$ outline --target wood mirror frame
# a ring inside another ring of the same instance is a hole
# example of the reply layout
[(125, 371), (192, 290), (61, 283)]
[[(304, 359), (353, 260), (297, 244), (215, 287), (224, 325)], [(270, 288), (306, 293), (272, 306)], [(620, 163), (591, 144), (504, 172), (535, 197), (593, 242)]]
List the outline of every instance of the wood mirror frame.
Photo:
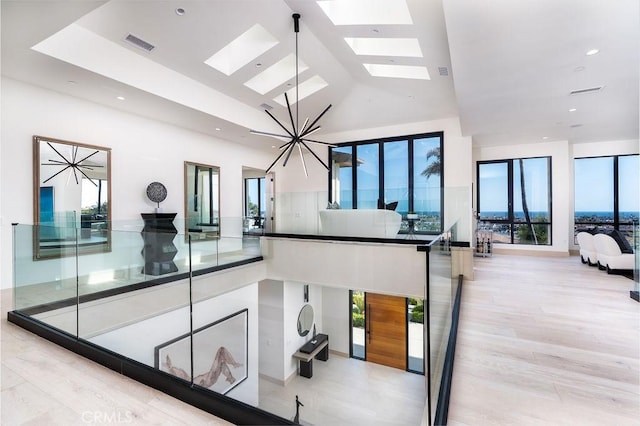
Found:
[(39, 136), (33, 136), (33, 202), (34, 208), (33, 257), (37, 260), (111, 251), (111, 149), (103, 147)]
[(192, 241), (217, 239), (220, 235), (220, 168), (216, 166), (185, 161), (184, 166), (184, 174), (185, 196), (184, 202), (185, 220), (185, 233), (186, 239), (190, 235)]

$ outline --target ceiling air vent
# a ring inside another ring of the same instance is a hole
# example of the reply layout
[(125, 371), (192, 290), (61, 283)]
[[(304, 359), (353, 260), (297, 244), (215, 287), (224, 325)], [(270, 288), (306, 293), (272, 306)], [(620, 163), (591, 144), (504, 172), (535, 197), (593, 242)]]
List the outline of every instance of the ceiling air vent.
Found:
[(599, 86), (597, 87), (588, 88), (582, 89), (574, 90), (570, 92), (570, 95), (584, 94), (589, 93), (597, 92), (603, 89), (603, 86)]
[(151, 52), (155, 47), (155, 46), (131, 34), (128, 34), (124, 40), (131, 44), (148, 52)]
[(446, 67), (438, 67), (438, 71), (440, 76), (448, 76), (449, 74), (448, 68)]
[(266, 110), (268, 111), (273, 109), (274, 108), (270, 105), (266, 103), (262, 103), (260, 106), (261, 109)]

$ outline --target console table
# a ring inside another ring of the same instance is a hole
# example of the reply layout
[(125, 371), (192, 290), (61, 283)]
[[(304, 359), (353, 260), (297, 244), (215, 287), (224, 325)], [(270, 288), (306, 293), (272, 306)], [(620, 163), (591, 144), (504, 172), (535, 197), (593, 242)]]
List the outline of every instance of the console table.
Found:
[(327, 361), (329, 357), (329, 339), (327, 334), (317, 334), (313, 339), (305, 344), (295, 353), (291, 356), (299, 360), (299, 367), (298, 369), (299, 375), (307, 378), (311, 378), (313, 374), (313, 358), (323, 361)]

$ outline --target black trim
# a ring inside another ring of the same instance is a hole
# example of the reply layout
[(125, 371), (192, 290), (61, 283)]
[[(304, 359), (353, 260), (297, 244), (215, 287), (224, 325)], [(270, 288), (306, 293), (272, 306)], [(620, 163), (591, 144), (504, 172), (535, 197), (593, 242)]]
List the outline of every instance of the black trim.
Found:
[(263, 260), (263, 255), (222, 265), (205, 268), (195, 271), (191, 274), (187, 272), (156, 278), (146, 281), (80, 296), (79, 296), (18, 310), (25, 315), (34, 315), (45, 312), (92, 301), (114, 296), (176, 281), (187, 279), (191, 276), (198, 276), (220, 271), (261, 261)]
[(455, 300), (452, 313), (452, 323), (448, 342), (439, 394), (434, 422), (435, 425), (446, 425), (447, 423), (453, 371), (454, 365), (459, 316), (463, 279), (463, 275), (459, 275), (458, 279), (458, 283)]
[(86, 341), (78, 339), (73, 336), (20, 313), (14, 311), (7, 314), (8, 321), (62, 347), (121, 374), (225, 420), (238, 425), (291, 425), (295, 423), (281, 417), (209, 390), (192, 385), (187, 381), (157, 370), (149, 366), (123, 356)]
[(630, 298), (638, 302), (640, 302), (640, 292), (638, 291), (630, 291)]
[[(419, 246), (431, 243), (434, 240), (410, 240), (404, 239), (382, 238), (357, 237), (343, 236), (318, 235), (310, 234), (300, 234), (278, 233), (266, 233), (262, 236), (277, 238), (286, 238), (306, 240), (336, 241), (355, 242), (364, 242), (379, 243), (392, 244), (415, 245)], [(433, 236), (437, 238), (438, 234)]]

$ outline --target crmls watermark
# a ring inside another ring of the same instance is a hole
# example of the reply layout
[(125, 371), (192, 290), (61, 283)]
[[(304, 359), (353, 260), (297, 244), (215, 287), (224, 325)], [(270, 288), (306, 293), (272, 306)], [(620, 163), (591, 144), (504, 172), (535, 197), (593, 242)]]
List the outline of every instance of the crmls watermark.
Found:
[(126, 410), (128, 411), (114, 411), (110, 412), (102, 411), (85, 411), (81, 414), (81, 418), (83, 423), (92, 424), (103, 424), (126, 423), (132, 423), (134, 418), (133, 412)]

